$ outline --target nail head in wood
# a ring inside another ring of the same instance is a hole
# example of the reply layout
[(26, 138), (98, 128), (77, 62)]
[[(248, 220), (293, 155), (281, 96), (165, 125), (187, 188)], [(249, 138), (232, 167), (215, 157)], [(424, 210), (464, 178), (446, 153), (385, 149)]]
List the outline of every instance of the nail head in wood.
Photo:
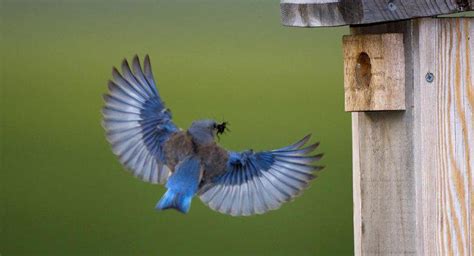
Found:
[(394, 0), (388, 2), (388, 9), (391, 11), (395, 11), (397, 10), (397, 6), (396, 5), (393, 1)]
[(434, 74), (430, 72), (429, 72), (425, 75), (425, 79), (428, 83), (432, 83), (434, 80)]
[(376, 111), (405, 110), (405, 65), (403, 39), (403, 35), (396, 33), (389, 33), (385, 34), (361, 35), (349, 35), (343, 37), (344, 57), (344, 78), (345, 100), (345, 111), (351, 112), (368, 111)]

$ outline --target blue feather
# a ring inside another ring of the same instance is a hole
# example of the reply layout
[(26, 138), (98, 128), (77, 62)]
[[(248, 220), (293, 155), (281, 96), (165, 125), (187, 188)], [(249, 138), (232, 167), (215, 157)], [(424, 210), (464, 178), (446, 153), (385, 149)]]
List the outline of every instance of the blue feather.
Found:
[(176, 170), (166, 183), (167, 191), (158, 203), (156, 207), (158, 210), (175, 209), (183, 213), (187, 213), (190, 209), (192, 197), (196, 194), (200, 182), (201, 174), (200, 159), (194, 155), (186, 158), (176, 166)]
[(164, 183), (169, 175), (169, 171), (165, 166), (165, 160), (163, 146), (170, 136), (179, 130), (171, 120), (171, 114), (165, 107), (156, 89), (148, 55), (145, 59), (143, 70), (136, 55), (132, 60), (133, 73), (126, 59), (122, 64), (122, 74), (114, 68), (112, 74), (114, 81), (109, 81), (108, 85), (109, 91), (104, 97), (105, 105), (102, 112), (104, 118), (103, 123), (108, 140), (111, 144), (114, 153), (119, 156), (120, 161), (137, 176), (148, 182), (155, 183)]
[(158, 210), (175, 209), (182, 213), (188, 213), (191, 205), (192, 196), (182, 194), (173, 190), (168, 190), (163, 196), (158, 203), (156, 207)]
[(270, 210), (278, 208), (281, 204), (290, 200), (301, 193), (303, 189), (307, 187), (310, 180), (314, 178), (313, 172), (322, 168), (311, 164), (321, 159), (322, 155), (306, 155), (318, 147), (317, 143), (304, 148), (303, 147), (310, 137), (307, 136), (299, 141), (289, 146), (272, 151), (256, 152), (250, 150), (242, 152), (229, 152), (227, 165), (224, 173), (203, 184), (199, 192), (200, 199), (211, 208), (222, 213), (238, 216), (246, 216), (254, 214), (261, 214)]

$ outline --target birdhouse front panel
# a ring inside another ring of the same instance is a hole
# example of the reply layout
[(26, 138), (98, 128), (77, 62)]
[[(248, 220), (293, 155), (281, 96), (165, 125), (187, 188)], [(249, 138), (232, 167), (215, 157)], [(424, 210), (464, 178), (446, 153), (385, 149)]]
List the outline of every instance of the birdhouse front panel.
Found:
[(387, 34), (355, 35), (348, 35), (343, 37), (344, 57), (344, 78), (345, 100), (345, 111), (351, 112), (366, 111), (374, 111), (405, 110), (405, 65), (403, 39), (403, 34), (389, 33)]

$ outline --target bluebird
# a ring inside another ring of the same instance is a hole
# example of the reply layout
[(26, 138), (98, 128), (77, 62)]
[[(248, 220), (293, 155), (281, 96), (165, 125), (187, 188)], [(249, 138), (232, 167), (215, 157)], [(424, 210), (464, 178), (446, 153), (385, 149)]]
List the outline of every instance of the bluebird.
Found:
[(221, 123), (208, 119), (194, 121), (187, 130), (180, 129), (173, 123), (171, 112), (165, 105), (157, 89), (148, 54), (142, 66), (137, 55), (133, 58), (131, 67), (125, 59), (121, 65), (121, 73), (114, 67), (112, 73), (113, 80), (108, 81), (108, 92), (104, 94), (103, 123), (107, 139), (111, 145), (113, 153), (118, 156), (120, 162), (136, 176), (144, 181), (156, 184), (165, 184), (167, 190), (155, 207), (159, 210), (174, 209), (188, 214), (193, 196), (198, 196), (204, 204), (216, 211), (234, 216), (245, 216), (264, 213), (280, 207), (282, 203), (289, 201), (301, 193), (315, 177), (314, 172), (323, 168), (313, 164), (322, 158), (322, 154), (310, 155), (318, 146), (319, 142), (305, 147), (310, 138), (310, 134), (291, 145), (274, 150), (257, 152), (250, 150), (239, 152), (229, 151), (218, 145), (216, 138), (228, 130), (228, 122)]

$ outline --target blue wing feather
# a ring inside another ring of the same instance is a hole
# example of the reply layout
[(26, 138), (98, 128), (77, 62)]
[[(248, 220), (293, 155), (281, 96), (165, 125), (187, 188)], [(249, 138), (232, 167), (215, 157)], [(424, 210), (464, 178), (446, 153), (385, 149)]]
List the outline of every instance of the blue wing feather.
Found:
[(108, 87), (109, 92), (104, 95), (105, 105), (102, 111), (103, 115), (103, 123), (108, 141), (111, 143), (113, 152), (118, 156), (121, 162), (136, 176), (147, 182), (156, 183), (164, 183), (169, 175), (169, 170), (164, 163), (163, 146), (169, 136), (179, 130), (171, 120), (171, 114), (165, 107), (156, 88), (148, 55), (145, 58), (143, 70), (136, 55), (132, 62), (132, 70), (125, 59), (121, 64), (122, 74), (115, 67), (112, 72), (113, 81), (109, 81)]
[(321, 159), (322, 155), (306, 155), (312, 152), (318, 147), (318, 143), (303, 148), (311, 136), (308, 135), (299, 141), (289, 146), (272, 151), (256, 152), (251, 151), (237, 152), (229, 152), (229, 157), (226, 169), (224, 173), (213, 178), (210, 182), (203, 184), (199, 191), (199, 195), (202, 201), (212, 209), (223, 213), (238, 216), (244, 216), (256, 214), (261, 214), (271, 210), (279, 208), (281, 204), (290, 200), (301, 193), (303, 189), (307, 187), (310, 181), (315, 178), (313, 172), (322, 169), (322, 167), (311, 165), (315, 162)]

